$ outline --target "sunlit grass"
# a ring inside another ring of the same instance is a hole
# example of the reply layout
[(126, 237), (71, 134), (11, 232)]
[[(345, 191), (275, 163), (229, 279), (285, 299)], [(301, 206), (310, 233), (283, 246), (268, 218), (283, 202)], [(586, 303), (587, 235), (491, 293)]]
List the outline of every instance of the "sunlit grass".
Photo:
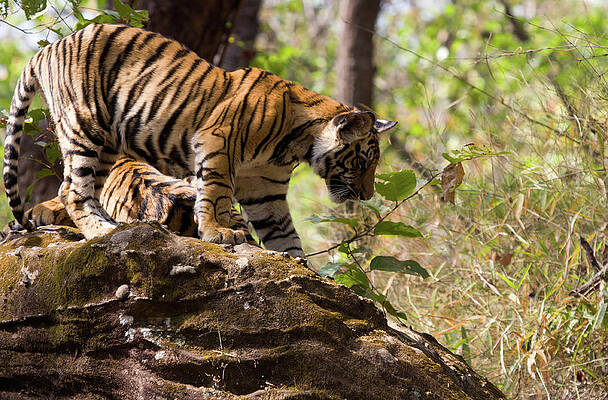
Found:
[[(581, 299), (568, 294), (595, 274), (580, 245), (580, 237), (589, 241), (600, 264), (608, 262), (608, 216), (603, 143), (608, 122), (604, 116), (607, 107), (602, 85), (582, 86), (574, 83), (568, 88), (578, 108), (577, 116), (569, 115), (555, 92), (545, 83), (525, 86), (511, 101), (518, 104), (530, 116), (560, 130), (560, 135), (519, 115), (508, 114), (507, 119), (500, 119), (476, 109), (471, 110), (470, 133), (449, 140), (433, 134), (409, 137), (415, 157), (434, 169), (446, 165), (439, 154), (452, 144), (469, 141), (490, 146), (494, 151), (508, 151), (508, 155), (465, 163), (465, 183), (457, 190), (456, 205), (442, 202), (437, 188), (429, 188), (400, 208), (396, 219), (416, 227), (429, 236), (424, 239), (376, 239), (372, 246), (376, 255), (389, 254), (401, 259), (411, 258), (420, 262), (432, 275), (426, 280), (410, 276), (373, 272), (372, 281), (399, 308), (407, 312), (409, 326), (432, 334), (444, 345), (463, 356), (475, 369), (498, 385), (510, 396), (523, 399), (568, 398), (595, 399), (608, 392), (607, 318), (600, 312), (608, 297), (604, 284)], [(306, 249), (319, 250), (344, 238), (343, 233), (301, 221), (304, 217), (313, 213), (329, 212), (320, 181), (312, 177), (309, 171), (302, 171), (290, 200)], [(408, 166), (388, 148), (379, 171), (395, 170)], [(317, 269), (335, 254), (314, 257), (312, 263)], [(428, 120), (440, 120), (431, 115), (436, 111), (427, 108)], [(341, 213), (344, 209), (339, 206), (332, 212)], [(547, 114), (546, 104), (552, 104)]]

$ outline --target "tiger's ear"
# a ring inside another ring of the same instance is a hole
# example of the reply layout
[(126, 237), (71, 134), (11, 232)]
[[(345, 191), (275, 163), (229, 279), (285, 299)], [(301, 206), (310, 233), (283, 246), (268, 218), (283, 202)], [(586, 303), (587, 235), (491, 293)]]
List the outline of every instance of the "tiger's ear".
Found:
[(381, 133), (389, 130), (396, 126), (399, 123), (396, 121), (389, 121), (385, 120), (377, 119), (374, 124), (374, 128), (376, 129), (378, 133)]
[(333, 123), (337, 128), (337, 133), (340, 140), (344, 143), (350, 143), (369, 134), (375, 122), (375, 116), (373, 112), (367, 111), (352, 111), (337, 116), (333, 119)]

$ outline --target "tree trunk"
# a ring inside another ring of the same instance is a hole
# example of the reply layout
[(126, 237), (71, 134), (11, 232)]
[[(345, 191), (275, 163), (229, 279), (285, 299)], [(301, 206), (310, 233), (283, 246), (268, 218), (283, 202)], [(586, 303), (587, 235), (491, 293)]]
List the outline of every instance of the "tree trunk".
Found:
[(284, 400), (307, 399), (500, 400), (505, 396), (486, 379), (474, 372), (461, 357), (452, 353), (431, 336), (400, 326), (400, 332), (390, 327), (380, 309), (344, 286), (317, 275), (292, 258), (247, 245), (233, 246), (234, 254), (219, 246), (170, 234), (158, 224), (139, 223), (124, 226), (103, 237), (84, 243), (81, 235), (69, 228), (10, 235), (0, 247), (0, 399), (89, 399), (93, 398), (130, 399), (185, 399)]
[[(342, 0), (340, 7), (340, 18), (341, 30), (337, 56), (338, 88), (337, 99), (343, 103), (354, 106), (359, 105), (366, 106), (371, 108), (373, 99), (373, 81), (375, 70), (373, 59), (374, 52), (372, 34), (380, 7), (380, 0)], [(355, 211), (354, 202), (350, 201), (345, 204), (345, 212), (350, 215)]]
[(175, 39), (184, 44), (204, 59), (212, 61), (220, 45), (229, 32), (227, 27), (229, 19), (239, 7), (241, 0), (208, 0), (204, 1), (192, 0), (182, 0), (178, 2), (167, 0), (136, 0), (133, 8), (146, 9), (150, 12), (150, 21), (147, 29), (158, 32), (164, 35)]
[(251, 60), (255, 55), (254, 44), (259, 28), (258, 13), (263, 0), (242, 0), (236, 19), (235, 27), (234, 25), (232, 35), (234, 40), (226, 46), (219, 58), (219, 65), (226, 70), (231, 71), (248, 66)]
[(373, 60), (373, 46), (372, 33), (380, 7), (380, 0), (343, 0), (340, 9), (340, 15), (341, 31), (337, 57), (338, 85), (338, 100), (346, 104), (353, 105), (361, 104), (365, 106), (371, 107), (373, 99), (373, 79), (375, 71)]

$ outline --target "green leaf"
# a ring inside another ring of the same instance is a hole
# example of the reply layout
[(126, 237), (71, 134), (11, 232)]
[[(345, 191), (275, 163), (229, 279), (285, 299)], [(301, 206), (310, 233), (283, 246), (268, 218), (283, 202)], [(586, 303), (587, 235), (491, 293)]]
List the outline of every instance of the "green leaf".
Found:
[(388, 301), (386, 301), (382, 303), (383, 308), (389, 313), (389, 314), (401, 319), (406, 320), (407, 320), (407, 316), (404, 312), (396, 310), (394, 306)]
[[(608, 303), (604, 302), (599, 309), (596, 317), (594, 325), (592, 329), (595, 330), (599, 329), (602, 325), (603, 322), (605, 318), (606, 312), (608, 307)], [(604, 298), (604, 301), (608, 300), (607, 298)]]
[(46, 0), (21, 0), (21, 7), (25, 13), (26, 19), (30, 20), (29, 19), (36, 14), (42, 11), (46, 8)]
[(100, 14), (93, 18), (91, 21), (97, 23), (106, 23), (111, 24), (120, 22), (118, 18), (112, 15), (108, 14)]
[(130, 25), (138, 27), (143, 27), (143, 23), (148, 21), (149, 15), (147, 10), (134, 10), (128, 5), (119, 0), (113, 0), (113, 4), (120, 17), (122, 21)]
[(334, 276), (334, 280), (338, 283), (342, 284), (350, 288), (354, 286), (359, 286), (363, 288), (369, 288), (370, 286), (369, 281), (365, 273), (358, 268), (355, 267), (348, 270), (343, 273), (339, 273)]
[(36, 125), (41, 121), (47, 118), (49, 114), (49, 110), (44, 108), (41, 108), (37, 109), (32, 109), (28, 111), (27, 116), (33, 119), (32, 123)]
[(44, 149), (47, 160), (52, 164), (53, 164), (58, 160), (61, 158), (61, 153), (58, 146), (58, 142), (54, 141), (47, 144)]
[(52, 175), (55, 173), (49, 168), (44, 168), (37, 172), (37, 178), (40, 179), (50, 175)]
[(350, 255), (351, 251), (350, 252), (349, 245), (344, 241), (342, 241), (338, 247), (337, 250), (342, 253), (345, 254)]
[(323, 277), (332, 277), (341, 269), (342, 265), (341, 263), (328, 262), (326, 265), (319, 270), (319, 275)]
[(424, 278), (430, 277), (428, 271), (422, 267), (419, 263), (413, 260), (408, 260), (402, 261), (390, 256), (375, 256), (370, 263), (370, 269), (375, 270), (405, 273), (420, 276)]
[(389, 207), (385, 206), (380, 198), (376, 197), (373, 197), (369, 200), (363, 201), (359, 201), (359, 204), (363, 205), (365, 207), (371, 210), (379, 217), (383, 214), (387, 213), (390, 209)]
[(376, 187), (376, 191), (386, 199), (390, 201), (400, 201), (404, 199), (412, 193), (416, 186), (416, 178), (413, 172), (409, 170), (403, 170), (396, 172), (392, 172), (384, 174), (378, 174), (376, 177), (384, 182), (376, 182), (375, 187)]
[(517, 291), (517, 286), (507, 277), (498, 272), (497, 271), (497, 275), (510, 287), (514, 290)]
[(405, 225), (401, 222), (382, 221), (376, 225), (374, 231), (374, 235), (396, 235), (413, 238), (418, 237), (424, 237), (418, 230), (413, 227), (409, 225)]
[(35, 182), (34, 182), (28, 186), (26, 190), (26, 198), (24, 202), (26, 203), (30, 201), (31, 199), (34, 186)]
[(466, 144), (462, 149), (458, 150), (453, 150), (448, 153), (442, 153), (443, 158), (452, 164), (456, 164), (465, 161), (472, 160), (477, 158), (486, 157), (496, 156), (509, 154), (509, 152), (495, 152), (491, 150), (484, 147), (480, 147), (473, 144)]
[(313, 215), (305, 219), (306, 221), (310, 221), (315, 224), (323, 223), (328, 222), (333, 222), (345, 224), (355, 228), (357, 227), (359, 220), (358, 218), (346, 218), (342, 217), (330, 216), (321, 217), (317, 215)]

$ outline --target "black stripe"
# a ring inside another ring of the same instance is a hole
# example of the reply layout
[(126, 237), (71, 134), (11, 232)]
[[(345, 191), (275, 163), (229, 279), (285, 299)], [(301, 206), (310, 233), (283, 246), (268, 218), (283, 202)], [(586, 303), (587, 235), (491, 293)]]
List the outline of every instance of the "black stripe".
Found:
[(171, 41), (167, 40), (166, 40), (154, 50), (150, 50), (153, 54), (152, 56), (147, 59), (142, 70), (144, 70), (151, 66), (153, 63), (161, 57), (166, 49), (171, 43)]
[(18, 182), (17, 177), (15, 174), (8, 172), (4, 174), (4, 185), (6, 189), (8, 189), (12, 188), (17, 185)]
[(7, 125), (7, 126), (12, 128), (12, 132), (18, 132), (22, 130), (23, 128), (23, 124), (19, 123), (15, 123), (9, 122)]
[(273, 240), (284, 239), (292, 236), (297, 237), (297, 233), (296, 232), (293, 228), (289, 231), (281, 234), (281, 233), (275, 236), (272, 236), (276, 233), (282, 231), (272, 231), (267, 234), (262, 238), (261, 239), (263, 243)]
[(96, 158), (99, 156), (97, 152), (91, 149), (87, 149), (83, 150), (68, 150), (65, 155), (75, 155), (87, 157)]
[(89, 167), (79, 167), (71, 170), (70, 173), (71, 174), (77, 177), (83, 177), (95, 174), (93, 168)]
[(268, 228), (272, 226), (279, 226), (283, 224), (290, 217), (289, 214), (284, 215), (280, 220), (276, 221), (275, 220), (270, 218), (263, 220), (252, 220), (250, 221), (253, 226), (256, 230), (260, 229), (264, 229)]
[(6, 144), (4, 148), (4, 155), (5, 159), (9, 161), (16, 160), (19, 158), (19, 153), (16, 149), (12, 144)]
[(294, 250), (303, 251), (301, 247), (296, 246), (292, 246), (290, 247), (289, 247), (285, 249), (283, 249), (283, 252), (288, 252), (292, 250)]

